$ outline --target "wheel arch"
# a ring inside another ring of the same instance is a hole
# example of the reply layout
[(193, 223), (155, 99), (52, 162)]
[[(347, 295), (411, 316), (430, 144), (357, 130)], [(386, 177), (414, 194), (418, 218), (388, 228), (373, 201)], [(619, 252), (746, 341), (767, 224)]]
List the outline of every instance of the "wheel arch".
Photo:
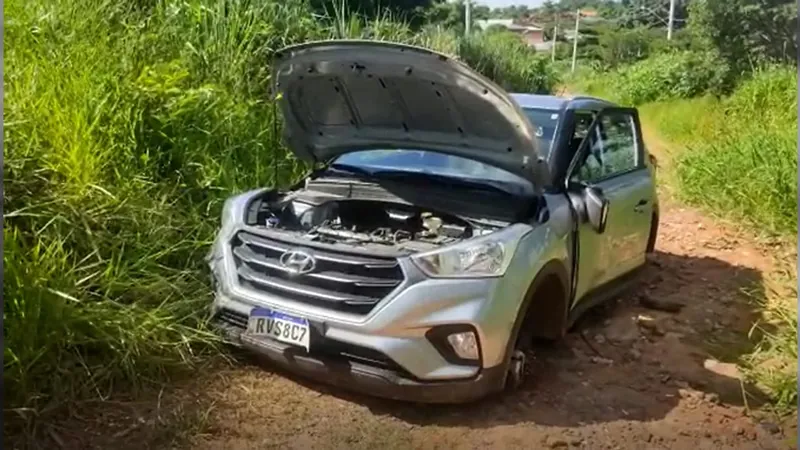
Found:
[[(506, 347), (504, 364), (507, 365), (521, 332), (529, 333), (531, 338), (535, 337), (558, 338), (564, 335), (567, 320), (569, 301), (569, 276), (565, 264), (559, 260), (551, 260), (541, 268), (528, 288), (515, 318), (513, 329)], [(553, 301), (537, 302), (536, 299), (545, 291)], [(544, 310), (532, 307), (535, 305), (546, 305)]]

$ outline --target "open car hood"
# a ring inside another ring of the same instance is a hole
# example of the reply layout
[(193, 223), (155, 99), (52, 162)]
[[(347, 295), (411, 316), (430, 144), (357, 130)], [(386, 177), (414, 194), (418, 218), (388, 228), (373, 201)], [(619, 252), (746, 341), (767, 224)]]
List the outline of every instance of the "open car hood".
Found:
[(533, 128), (516, 102), (502, 88), (463, 64), (445, 55), (421, 48), (388, 42), (335, 40), (309, 43), (288, 47), (278, 52), (273, 67), (273, 81), (285, 121), (284, 132), (287, 145), (303, 160), (323, 162), (344, 153), (358, 150), (401, 148), (439, 151), (484, 162), (521, 176), (541, 187), (545, 177), (546, 164), (540, 159)]

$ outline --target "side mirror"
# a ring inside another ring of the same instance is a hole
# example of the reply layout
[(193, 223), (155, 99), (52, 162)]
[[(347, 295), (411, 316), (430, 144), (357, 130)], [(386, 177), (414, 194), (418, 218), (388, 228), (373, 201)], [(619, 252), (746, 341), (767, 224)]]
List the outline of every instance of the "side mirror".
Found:
[(585, 205), (586, 216), (588, 221), (596, 231), (601, 234), (605, 231), (607, 219), (609, 204), (608, 200), (599, 188), (591, 186), (586, 186), (583, 191), (583, 197)]

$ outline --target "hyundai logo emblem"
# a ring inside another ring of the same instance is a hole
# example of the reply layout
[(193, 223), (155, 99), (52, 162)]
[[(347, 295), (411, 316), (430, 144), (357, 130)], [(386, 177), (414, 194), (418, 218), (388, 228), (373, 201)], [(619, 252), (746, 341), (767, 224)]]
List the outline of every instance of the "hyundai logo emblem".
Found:
[(301, 249), (293, 249), (285, 252), (281, 255), (280, 260), (281, 265), (289, 270), (292, 274), (303, 274), (311, 272), (315, 269), (316, 261), (310, 253)]

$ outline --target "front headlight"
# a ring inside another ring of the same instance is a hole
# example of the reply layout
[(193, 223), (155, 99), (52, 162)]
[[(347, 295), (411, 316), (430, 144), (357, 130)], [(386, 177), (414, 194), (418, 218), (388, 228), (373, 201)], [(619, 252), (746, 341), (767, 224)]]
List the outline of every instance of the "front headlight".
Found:
[(224, 229), (227, 225), (235, 223), (237, 218), (235, 215), (234, 201), (236, 197), (231, 197), (226, 199), (223, 205), (221, 216), (221, 225)]
[(455, 245), (429, 252), (411, 256), (411, 260), (428, 276), (440, 278), (457, 278), (498, 277), (505, 274), (519, 242), (533, 228), (524, 224), (515, 224), (500, 231), (481, 237), (464, 241)]
[(227, 239), (235, 226), (236, 220), (234, 208), (234, 198), (228, 198), (224, 203), (221, 215), (221, 219), (220, 228), (217, 232), (206, 256), (206, 261), (210, 263), (216, 259), (221, 258), (221, 243), (226, 239)]
[(264, 189), (254, 190), (226, 199), (223, 205), (221, 216), (221, 226), (217, 234), (206, 258), (209, 260), (216, 258), (221, 257), (221, 251), (220, 244), (230, 238), (232, 233), (244, 222), (245, 210), (247, 204), (250, 198), (264, 191)]
[(223, 206), (221, 217), (221, 225), (216, 236), (212, 251), (218, 250), (218, 244), (224, 240), (228, 239), (235, 229), (238, 223), (242, 222), (243, 212), (239, 202), (237, 201), (237, 197), (233, 197), (226, 200)]
[(236, 226), (244, 222), (245, 216), (245, 210), (250, 199), (267, 191), (268, 189), (262, 188), (245, 192), (229, 198), (224, 202), (221, 217), (221, 227), (223, 231)]

